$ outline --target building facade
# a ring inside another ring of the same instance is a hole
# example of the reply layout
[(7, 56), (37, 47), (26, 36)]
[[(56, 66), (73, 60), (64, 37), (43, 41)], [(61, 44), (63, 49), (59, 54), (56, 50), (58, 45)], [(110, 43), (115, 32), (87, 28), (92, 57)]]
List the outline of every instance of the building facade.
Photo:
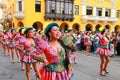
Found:
[(104, 26), (112, 31), (120, 31), (120, 1), (118, 0), (2, 0), (2, 2), (0, 4), (1, 9), (3, 10), (3, 15), (1, 21), (5, 29), (11, 28), (15, 27), (15, 28), (31, 26), (39, 30), (44, 30), (45, 28), (44, 24), (51, 22), (58, 22), (58, 23), (63, 31), (65, 31), (69, 29), (74, 29), (80, 31), (98, 31), (99, 27)]

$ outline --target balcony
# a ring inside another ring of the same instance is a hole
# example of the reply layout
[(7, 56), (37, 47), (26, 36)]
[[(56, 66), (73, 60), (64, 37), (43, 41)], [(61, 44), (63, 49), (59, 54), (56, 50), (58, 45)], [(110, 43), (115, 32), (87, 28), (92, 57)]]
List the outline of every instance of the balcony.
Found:
[(118, 21), (118, 18), (116, 17), (107, 17), (97, 16), (87, 15), (83, 15), (82, 18), (83, 21), (87, 21), (90, 20), (96, 22), (101, 21), (105, 23), (106, 22), (110, 22), (114, 23)]
[(55, 17), (59, 19), (63, 19), (64, 18), (64, 14), (56, 14)]
[(57, 13), (57, 14), (50, 13), (46, 13), (45, 15), (45, 19), (52, 19), (65, 20), (71, 20), (69, 21), (73, 20), (73, 15), (71, 14), (61, 14)]
[(51, 19), (55, 18), (55, 14), (51, 13), (46, 13), (45, 16), (45, 18), (50, 19)]
[(23, 11), (17, 11), (14, 13), (14, 17), (17, 19), (23, 19), (24, 17), (25, 16)]
[(73, 15), (71, 14), (67, 15), (69, 14), (65, 14), (64, 17), (65, 19), (69, 19), (69, 20), (73, 19)]

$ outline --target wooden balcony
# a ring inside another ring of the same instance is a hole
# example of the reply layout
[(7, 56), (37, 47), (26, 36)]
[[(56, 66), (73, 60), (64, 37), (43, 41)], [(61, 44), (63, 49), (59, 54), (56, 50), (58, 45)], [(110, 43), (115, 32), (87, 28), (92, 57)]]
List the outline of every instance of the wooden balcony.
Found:
[(46, 13), (45, 15), (45, 19), (49, 19), (60, 20), (68, 20), (72, 21), (73, 19), (73, 15), (71, 14), (60, 14), (56, 13), (58, 14), (52, 13)]
[(17, 19), (23, 19), (25, 15), (23, 11), (18, 11), (14, 13), (14, 17)]

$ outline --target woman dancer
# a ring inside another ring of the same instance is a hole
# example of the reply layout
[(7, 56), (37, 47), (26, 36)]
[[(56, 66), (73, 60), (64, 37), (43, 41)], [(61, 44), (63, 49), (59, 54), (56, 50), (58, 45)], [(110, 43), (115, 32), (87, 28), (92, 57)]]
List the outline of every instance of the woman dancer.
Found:
[[(12, 63), (16, 62), (14, 60), (15, 45), (16, 43), (15, 37), (16, 39), (16, 29), (12, 28), (14, 29), (11, 29), (11, 34), (9, 34), (10, 42), (9, 46), (11, 51), (12, 57)], [(20, 57), (18, 53), (16, 53), (18, 59), (18, 63), (20, 61)]]
[[(68, 58), (68, 57), (64, 55), (66, 55), (65, 48), (64, 49), (61, 43), (63, 42), (60, 41), (59, 43), (59, 39), (61, 35), (58, 24), (56, 23), (49, 23), (51, 24), (47, 25), (47, 27), (45, 31), (45, 34), (48, 38), (48, 42), (41, 42), (41, 41), (40, 39), (39, 42), (41, 43), (37, 43), (37, 45), (39, 45), (36, 51), (35, 50), (36, 54), (32, 53), (31, 52), (31, 56), (35, 59), (39, 60), (39, 61), (43, 62), (43, 64), (40, 68), (41, 80), (69, 80), (71, 76), (71, 75), (68, 69), (69, 68), (68, 63), (69, 63)], [(44, 52), (45, 53), (45, 57), (47, 58), (39, 57), (38, 57), (34, 55), (38, 55)], [(45, 45), (47, 46), (44, 46)]]
[[(33, 32), (33, 28), (27, 28), (24, 33), (25, 33), (26, 39), (25, 41), (25, 39), (21, 41), (23, 41), (22, 44), (23, 42), (24, 50), (26, 51), (23, 51), (24, 55), (23, 54), (22, 60), (25, 64), (26, 68), (26, 72), (27, 80), (31, 80), (30, 75), (31, 64), (32, 64), (35, 72), (36, 78), (36, 79), (40, 79), (40, 76), (38, 70), (38, 61), (35, 60), (31, 58), (30, 54), (34, 49), (35, 51), (36, 44), (35, 46), (35, 42), (36, 42), (38, 41), (34, 41), (34, 36), (33, 38), (34, 33)], [(22, 51), (22, 50), (21, 49), (21, 51)]]
[(92, 44), (90, 40), (91, 40), (90, 37), (90, 32), (86, 32), (86, 34), (84, 40), (84, 44), (86, 47), (86, 55), (88, 56), (90, 52), (90, 47)]
[(101, 61), (100, 66), (100, 75), (102, 76), (106, 76), (104, 75), (108, 73), (108, 65), (110, 61), (110, 53), (109, 44), (109, 40), (108, 35), (110, 34), (109, 30), (103, 27), (100, 28), (101, 34), (96, 34), (99, 36), (100, 40), (100, 46), (97, 51), (99, 53)]
[(9, 46), (8, 47), (9, 43), (9, 36), (7, 35), (8, 31), (5, 31), (2, 38), (4, 40), (2, 41), (3, 43), (4, 54), (5, 56), (10, 55)]
[(26, 39), (25, 38), (24, 31), (26, 30), (24, 28), (20, 28), (18, 32), (19, 32), (16, 37), (16, 52), (20, 55), (21, 65), (21, 70), (24, 71), (24, 63), (22, 62), (22, 58), (24, 55), (25, 54), (21, 51), (24, 51), (24, 45), (23, 44)]
[[(64, 43), (66, 48), (66, 50), (70, 60), (70, 63), (72, 63), (73, 59), (75, 64), (77, 63), (76, 58), (77, 51), (76, 53), (77, 50), (77, 47), (75, 45), (75, 41), (76, 41), (73, 35), (74, 34), (73, 30), (69, 29), (71, 30), (68, 30), (68, 33), (64, 35), (61, 39)], [(71, 65), (71, 67), (72, 67), (72, 66)]]

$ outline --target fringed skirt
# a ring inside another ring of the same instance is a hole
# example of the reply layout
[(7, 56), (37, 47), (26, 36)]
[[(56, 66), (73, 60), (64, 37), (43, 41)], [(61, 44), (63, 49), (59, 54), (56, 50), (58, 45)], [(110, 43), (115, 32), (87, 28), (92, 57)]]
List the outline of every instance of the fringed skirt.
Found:
[(101, 55), (105, 56), (109, 56), (110, 54), (110, 49), (104, 48), (99, 47), (97, 50), (97, 54), (98, 53)]
[(43, 65), (42, 64), (39, 71), (41, 76), (41, 80), (69, 80), (71, 76), (71, 74), (70, 76), (66, 70), (61, 71), (63, 72), (58, 72), (48, 71), (45, 69)]

